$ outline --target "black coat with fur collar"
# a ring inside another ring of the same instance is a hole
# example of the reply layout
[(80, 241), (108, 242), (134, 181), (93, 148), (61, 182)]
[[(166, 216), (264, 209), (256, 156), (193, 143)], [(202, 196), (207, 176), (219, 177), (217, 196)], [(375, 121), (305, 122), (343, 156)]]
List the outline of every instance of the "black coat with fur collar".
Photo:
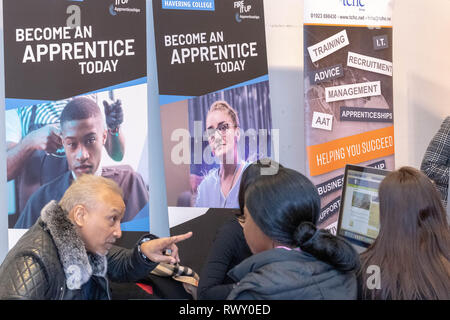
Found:
[(157, 264), (146, 262), (138, 251), (136, 246), (131, 250), (117, 247), (113, 247), (106, 256), (87, 253), (83, 243), (76, 232), (66, 213), (58, 205), (55, 200), (44, 207), (38, 220), (22, 237), (10, 251), (0, 267), (0, 299), (37, 299), (41, 300), (54, 299), (110, 299), (110, 294), (108, 286), (108, 278), (116, 282), (133, 282), (146, 277)]

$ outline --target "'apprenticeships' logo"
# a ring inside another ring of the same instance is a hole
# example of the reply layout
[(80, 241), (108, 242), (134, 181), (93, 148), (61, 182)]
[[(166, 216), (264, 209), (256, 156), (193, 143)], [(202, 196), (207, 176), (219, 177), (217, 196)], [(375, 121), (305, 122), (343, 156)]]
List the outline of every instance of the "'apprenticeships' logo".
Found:
[(238, 23), (239, 23), (244, 19), (252, 19), (259, 20), (260, 16), (251, 14), (252, 9), (252, 5), (246, 4), (245, 0), (241, 0), (239, 1), (234, 1), (233, 5), (234, 9), (237, 9), (237, 12), (235, 14), (235, 18)]
[(119, 13), (125, 12), (130, 13), (140, 13), (141, 9), (140, 8), (130, 7), (132, 0), (114, 0), (114, 4), (113, 2), (109, 7), (109, 12), (112, 16), (116, 16)]

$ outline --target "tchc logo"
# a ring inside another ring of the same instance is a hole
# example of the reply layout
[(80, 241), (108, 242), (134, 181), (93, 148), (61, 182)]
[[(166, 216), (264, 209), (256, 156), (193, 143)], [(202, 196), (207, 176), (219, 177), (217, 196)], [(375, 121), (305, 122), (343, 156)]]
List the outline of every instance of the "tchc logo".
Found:
[(362, 1), (363, 0), (342, 0), (344, 6), (362, 7), (366, 6), (365, 5)]

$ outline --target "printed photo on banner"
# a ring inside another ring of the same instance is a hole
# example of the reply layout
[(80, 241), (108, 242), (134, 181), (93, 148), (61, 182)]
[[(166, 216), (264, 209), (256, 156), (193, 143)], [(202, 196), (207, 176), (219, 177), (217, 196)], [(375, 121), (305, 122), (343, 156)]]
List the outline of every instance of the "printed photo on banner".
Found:
[(161, 110), (164, 154), (166, 175), (166, 184), (169, 206), (217, 208), (238, 208), (238, 194), (241, 175), (247, 166), (258, 159), (272, 156), (272, 130), (271, 109), (269, 97), (269, 84), (267, 80), (258, 83), (217, 92), (194, 98), (165, 105)]
[[(332, 116), (333, 130), (310, 129), (306, 131), (308, 145), (316, 145), (336, 139), (385, 127), (393, 124), (393, 102), (391, 89), (392, 85), (392, 76), (349, 66), (347, 62), (349, 53), (356, 51), (369, 53), (373, 55), (382, 56), (386, 61), (393, 58), (390, 50), (380, 51), (374, 51), (372, 41), (365, 41), (365, 39), (371, 39), (374, 34), (385, 33), (391, 34), (393, 30), (326, 26), (310, 26), (306, 25), (305, 30), (307, 46), (305, 52), (305, 91), (306, 114), (305, 125), (309, 128), (316, 126), (325, 121), (325, 117), (314, 117), (314, 113), (320, 113)], [(349, 44), (337, 51), (314, 62), (309, 58), (308, 49), (311, 45), (322, 39), (338, 34), (344, 28), (349, 40)], [(323, 78), (320, 82), (313, 82), (311, 76), (318, 70), (322, 70), (335, 65), (342, 65), (342, 71), (332, 74), (340, 77)], [(352, 114), (354, 120), (359, 115), (359, 122), (347, 121), (348, 113), (346, 108), (354, 108), (361, 112)], [(386, 117), (390, 124), (377, 121), (381, 115)], [(373, 109), (368, 115), (364, 111), (368, 109)]]
[(9, 183), (8, 206), (9, 228), (30, 228), (39, 216), (41, 209), (51, 200), (60, 198), (72, 181), (83, 174), (96, 174), (112, 179), (123, 189), (126, 212), (122, 222), (126, 223), (140, 217), (139, 213), (145, 217), (148, 203), (148, 174), (147, 131), (147, 85), (142, 85), (83, 95), (57, 101), (6, 110), (6, 136), (8, 165), (7, 174)]

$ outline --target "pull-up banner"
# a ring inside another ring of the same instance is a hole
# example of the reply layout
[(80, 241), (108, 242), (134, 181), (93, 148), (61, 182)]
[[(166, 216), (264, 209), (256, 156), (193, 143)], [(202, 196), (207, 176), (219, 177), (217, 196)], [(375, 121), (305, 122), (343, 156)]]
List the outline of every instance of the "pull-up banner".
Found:
[(342, 186), (342, 178), (346, 164), (354, 164), (377, 167), (390, 170), (394, 169), (394, 146), (392, 78), (393, 74), (392, 53), (392, 0), (306, 0), (304, 6), (304, 62), (305, 106), (305, 137), (307, 152), (307, 172), (310, 178), (317, 186), (322, 200), (322, 211), (319, 218), (320, 227), (335, 229), (338, 216)]
[[(148, 197), (147, 136), (146, 2), (142, 0), (16, 0), (3, 2), (6, 117), (6, 136), (8, 164), (9, 205), (8, 214), (10, 227), (25, 229), (31, 227), (38, 218), (42, 208), (49, 200), (59, 200), (72, 181), (83, 173), (97, 174), (115, 180), (123, 190), (126, 210), (122, 223), (122, 230), (149, 231)], [(60, 123), (60, 117), (70, 102), (76, 99), (66, 113), (67, 126)]]
[(263, 0), (195, 0), (181, 1), (153, 0), (153, 7), (158, 76), (168, 207), (238, 208), (237, 194), (241, 175), (248, 163), (262, 157), (267, 157), (270, 151), (271, 123)]

